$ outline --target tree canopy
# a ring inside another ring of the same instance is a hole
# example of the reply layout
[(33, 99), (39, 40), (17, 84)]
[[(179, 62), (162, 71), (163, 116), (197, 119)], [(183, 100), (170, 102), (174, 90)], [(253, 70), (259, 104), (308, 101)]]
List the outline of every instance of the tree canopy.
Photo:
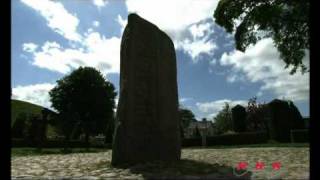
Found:
[(249, 45), (254, 44), (261, 39), (271, 37), (280, 54), (280, 58), (285, 62), (287, 69), (290, 65), (294, 66), (291, 70), (290, 74), (294, 74), (299, 67), (301, 68), (301, 72), (304, 73), (308, 70), (302, 61), (302, 60), (305, 55), (305, 50), (309, 49), (309, 41), (310, 37), (309, 26), (310, 25), (309, 18), (310, 1), (293, 0), (289, 1), (285, 0), (258, 0), (254, 1), (250, 0), (220, 0), (214, 14), (215, 22), (226, 29), (226, 31), (230, 33), (235, 32), (234, 38), (235, 36), (236, 49), (244, 52)]
[(69, 75), (68, 75), (57, 81), (57, 85), (49, 92), (52, 105), (60, 114), (59, 124), (65, 129), (63, 131), (67, 137), (71, 136), (73, 127), (80, 127), (86, 135), (86, 141), (88, 141), (88, 135), (94, 135), (100, 133), (105, 133), (109, 121), (111, 121), (113, 116), (113, 110), (115, 106), (115, 101), (114, 101), (116, 94), (113, 84), (105, 80), (105, 79), (101, 73), (95, 69), (90, 67), (80, 67)]
[(214, 121), (217, 129), (217, 133), (220, 134), (225, 133), (225, 132), (233, 130), (232, 118), (232, 114), (231, 109), (228, 103), (226, 101), (225, 105), (221, 111), (220, 110), (215, 118), (214, 116)]
[(184, 108), (180, 106), (179, 109), (180, 126), (180, 133), (182, 138), (184, 138), (184, 133), (186, 128), (188, 128), (189, 124), (192, 122), (196, 122), (195, 116), (194, 115), (192, 111), (188, 109)]
[(180, 106), (179, 111), (180, 121), (182, 126), (184, 129), (188, 127), (191, 121), (192, 122), (196, 122), (195, 116), (194, 115), (192, 111), (188, 109), (184, 108), (181, 108)]
[(257, 97), (253, 97), (248, 100), (248, 104), (246, 109), (247, 113), (247, 117), (246, 122), (247, 126), (247, 130), (252, 131), (256, 131), (267, 130), (267, 124), (266, 119), (268, 115), (267, 114), (267, 104), (263, 103), (257, 103)]

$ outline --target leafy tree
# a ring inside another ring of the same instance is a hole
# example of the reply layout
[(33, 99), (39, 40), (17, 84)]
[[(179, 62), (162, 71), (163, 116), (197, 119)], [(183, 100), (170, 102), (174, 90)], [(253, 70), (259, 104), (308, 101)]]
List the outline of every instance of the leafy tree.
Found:
[(267, 112), (267, 105), (264, 103), (257, 103), (257, 97), (254, 97), (249, 99), (247, 109), (246, 108), (247, 114), (247, 118), (246, 120), (247, 128), (249, 131), (253, 131), (268, 130), (266, 119), (268, 117)]
[(309, 42), (310, 38), (309, 25), (310, 25), (309, 18), (310, 2), (308, 1), (293, 0), (289, 1), (285, 0), (258, 0), (254, 1), (250, 0), (220, 0), (214, 14), (215, 22), (226, 29), (226, 31), (230, 33), (235, 32), (234, 38), (235, 36), (236, 49), (244, 52), (249, 45), (254, 44), (261, 39), (271, 37), (280, 54), (280, 56), (286, 64), (285, 68), (287, 68), (291, 65), (293, 65), (290, 74), (294, 74), (299, 66), (303, 74), (307, 69), (303, 63), (302, 60), (305, 55), (305, 50), (309, 48)]
[(217, 129), (217, 134), (221, 134), (226, 132), (229, 131), (233, 130), (232, 119), (232, 114), (231, 109), (228, 103), (226, 101), (225, 105), (222, 110), (218, 113), (216, 117), (214, 117), (214, 121)]
[(196, 119), (192, 111), (188, 109), (184, 108), (181, 108), (180, 106), (179, 111), (180, 121), (182, 125), (183, 128), (187, 128), (189, 126), (190, 122), (196, 122)]
[(194, 115), (192, 111), (188, 109), (181, 107), (179, 109), (180, 125), (180, 131), (182, 139), (184, 136), (184, 130), (188, 127), (191, 122), (196, 122), (195, 116)]
[(90, 67), (80, 67), (69, 75), (68, 75), (57, 81), (57, 85), (49, 92), (52, 105), (60, 114), (59, 123), (67, 140), (69, 140), (72, 133), (72, 129), (77, 125), (81, 127), (85, 135), (85, 139), (88, 149), (89, 143), (89, 136), (105, 132), (108, 124), (113, 116), (113, 110), (115, 106), (115, 102), (114, 101), (116, 94), (113, 84), (105, 80), (101, 73), (95, 69)]

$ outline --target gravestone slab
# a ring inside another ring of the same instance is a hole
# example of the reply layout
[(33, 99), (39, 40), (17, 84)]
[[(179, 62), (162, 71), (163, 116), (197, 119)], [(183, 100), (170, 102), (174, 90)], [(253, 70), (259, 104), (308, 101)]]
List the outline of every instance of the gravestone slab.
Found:
[(303, 119), (299, 111), (295, 105), (291, 102), (286, 101), (277, 99), (272, 100), (268, 105), (270, 118), (268, 123), (269, 127), (270, 134), (270, 138), (276, 140), (280, 142), (290, 142), (291, 140), (290, 135), (290, 131), (294, 129), (304, 129), (304, 124)]
[(137, 163), (156, 160), (171, 161), (180, 159), (181, 153), (180, 130), (178, 114), (178, 97), (177, 80), (176, 59), (174, 45), (170, 38), (163, 32), (154, 25), (135, 14), (128, 15), (128, 23), (125, 29), (122, 37), (120, 57), (120, 96), (117, 111), (112, 156), (112, 165), (118, 165), (128, 163)]
[(245, 107), (242, 106), (238, 104), (239, 105), (237, 105), (231, 109), (232, 113), (233, 128), (235, 132), (245, 132), (246, 130), (246, 111)]

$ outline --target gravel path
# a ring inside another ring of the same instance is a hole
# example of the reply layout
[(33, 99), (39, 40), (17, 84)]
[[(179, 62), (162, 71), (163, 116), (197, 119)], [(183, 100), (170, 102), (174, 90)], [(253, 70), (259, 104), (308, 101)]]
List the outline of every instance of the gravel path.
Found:
[[(120, 168), (114, 168), (110, 166), (111, 156), (111, 151), (96, 153), (85, 153), (62, 155), (48, 155), (34, 156), (12, 157), (11, 160), (12, 165), (11, 171), (12, 179), (110, 179), (146, 179), (158, 177), (164, 179), (176, 178), (185, 179), (227, 179), (240, 177), (238, 172), (233, 172), (239, 162), (248, 162), (248, 171), (242, 172), (251, 179), (270, 179), (271, 177), (279, 179), (309, 179), (309, 148), (229, 148), (227, 149), (182, 149), (182, 160), (178, 163), (167, 163), (157, 162), (141, 164)], [(273, 170), (271, 164), (274, 162), (280, 162), (282, 167), (278, 170)], [(257, 162), (263, 162), (265, 166), (263, 170), (256, 170), (255, 166)]]

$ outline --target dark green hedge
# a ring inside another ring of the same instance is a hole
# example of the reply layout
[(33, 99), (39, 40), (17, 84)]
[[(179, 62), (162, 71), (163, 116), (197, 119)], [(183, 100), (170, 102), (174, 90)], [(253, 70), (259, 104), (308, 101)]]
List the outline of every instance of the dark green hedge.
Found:
[[(12, 139), (11, 142), (11, 147), (37, 147), (37, 144), (34, 142), (28, 141), (21, 139)], [(45, 148), (63, 148), (65, 144), (64, 143), (63, 141), (53, 140), (49, 140), (44, 142), (42, 147)], [(69, 141), (67, 145), (71, 148), (79, 148), (86, 147), (86, 143), (82, 141), (78, 141), (72, 140), (73, 141)], [(90, 147), (104, 147), (104, 145), (92, 144), (90, 144)]]
[(291, 130), (291, 142), (294, 143), (309, 142), (309, 130), (307, 129), (293, 129), (295, 130)]
[[(222, 135), (207, 137), (206, 144), (207, 142), (207, 146), (224, 145), (237, 145), (250, 144), (254, 144), (267, 143), (268, 141), (268, 137), (267, 133), (265, 131), (261, 132), (248, 132), (232, 134)], [(200, 138), (189, 138), (187, 139), (183, 139), (182, 144), (183, 147), (197, 146), (201, 146), (202, 144), (202, 139)]]
[(197, 137), (195, 138), (187, 138), (182, 140), (182, 146), (185, 147), (200, 146), (202, 145), (202, 139), (201, 137)]
[(207, 144), (208, 146), (221, 145), (234, 145), (251, 144), (255, 144), (266, 143), (268, 140), (268, 136), (266, 132), (243, 132), (245, 133), (240, 133), (224, 135), (208, 137), (207, 140)]

